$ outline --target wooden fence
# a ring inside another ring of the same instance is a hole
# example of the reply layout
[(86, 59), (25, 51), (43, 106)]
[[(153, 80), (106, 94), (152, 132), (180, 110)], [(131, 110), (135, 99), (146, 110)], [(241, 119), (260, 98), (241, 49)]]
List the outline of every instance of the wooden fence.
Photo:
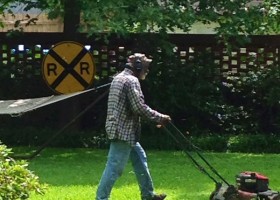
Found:
[[(24, 28), (24, 32), (46, 32), (44, 33), (51, 32), (63, 32), (63, 28), (64, 24), (63, 23), (63, 19), (60, 18), (51, 20), (48, 18), (47, 14), (43, 12), (38, 10), (38, 12), (34, 13), (15, 13), (14, 15), (8, 14), (4, 16), (0, 16), (0, 20), (4, 23), (4, 27), (0, 27), (0, 32), (7, 32), (10, 30), (16, 30), (20, 28)], [(28, 23), (30, 19), (37, 19), (35, 23)], [(16, 28), (15, 26), (16, 22), (20, 22), (20, 24)]]
[[(155, 34), (151, 35), (132, 35), (126, 38), (111, 36), (106, 40), (93, 37), (88, 37), (84, 34), (72, 35), (66, 35), (62, 33), (27, 33), (9, 36), (5, 33), (0, 33), (0, 93), (1, 99), (11, 99), (39, 97), (48, 94), (53, 94), (43, 81), (42, 72), (42, 62), (51, 47), (56, 44), (63, 41), (75, 41), (84, 45), (92, 53), (96, 67), (96, 78), (106, 78), (115, 73), (118, 67), (124, 63), (127, 55), (135, 51), (143, 51), (149, 53), (155, 49), (151, 47), (156, 45), (156, 40), (159, 36)], [(237, 48), (229, 54), (223, 46), (218, 44), (215, 35), (192, 35), (174, 34), (169, 36), (168, 40), (175, 45), (173, 49), (182, 62), (187, 62), (201, 52), (207, 50), (212, 53), (221, 75), (225, 76), (229, 73), (237, 75), (241, 73), (246, 72), (252, 67), (256, 65), (263, 67), (280, 64), (280, 36), (252, 36), (252, 42), (246, 45)], [(12, 137), (8, 134), (7, 138), (15, 144), (28, 144), (36, 142), (35, 136), (39, 138), (44, 137), (40, 131), (34, 136), (26, 136), (19, 131), (28, 125), (37, 126), (41, 129), (57, 127), (62, 127), (80, 113), (99, 93), (90, 93), (62, 103), (55, 104), (51, 107), (42, 108), (28, 115), (24, 115), (20, 120), (1, 116), (2, 125), (6, 127), (18, 127), (19, 136), (24, 141), (30, 138), (29, 142), (16, 143), (21, 139), (15, 138), (16, 142), (14, 142)], [(80, 119), (75, 121), (75, 128), (84, 128), (85, 130), (89, 128), (104, 127), (106, 105), (106, 101), (102, 101), (100, 105), (91, 110)], [(67, 143), (71, 137), (67, 135)], [(1, 139), (5, 142), (2, 133)]]
[[(52, 46), (57, 43), (63, 41), (75, 41), (85, 45), (93, 55), (96, 66), (96, 76), (101, 77), (106, 77), (114, 73), (117, 67), (124, 62), (127, 55), (134, 51), (149, 51), (149, 46), (150, 42), (157, 38), (158, 34), (146, 35), (132, 35), (126, 38), (112, 36), (106, 40), (92, 37), (88, 37), (84, 34), (70, 35), (66, 35), (62, 33), (27, 33), (9, 36), (5, 33), (0, 33), (0, 70), (6, 70), (10, 72), (11, 77), (19, 77), (28, 73), (41, 77), (41, 70), (42, 60)], [(215, 35), (198, 35), (170, 34), (168, 40), (176, 46), (173, 50), (178, 54), (182, 62), (186, 62), (200, 52), (207, 50), (212, 52), (215, 58), (215, 62), (219, 67), (220, 74), (225, 76), (229, 73), (233, 74), (237, 74), (248, 71), (252, 67), (256, 65), (263, 67), (271, 65), (275, 65), (280, 63), (280, 36), (276, 35), (272, 36), (251, 36), (252, 42), (235, 49), (229, 55), (224, 47), (218, 44)]]

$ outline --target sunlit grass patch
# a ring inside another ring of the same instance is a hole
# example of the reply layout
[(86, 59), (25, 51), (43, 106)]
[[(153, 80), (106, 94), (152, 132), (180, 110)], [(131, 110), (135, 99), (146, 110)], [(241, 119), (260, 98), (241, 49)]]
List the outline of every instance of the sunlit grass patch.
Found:
[[(47, 193), (43, 196), (33, 194), (30, 199), (33, 200), (84, 200), (95, 199), (96, 190), (106, 162), (108, 150), (78, 149), (45, 149), (40, 156), (30, 161), (30, 169), (40, 177), (40, 181), (49, 185)], [(168, 194), (168, 200), (208, 200), (211, 192), (215, 189), (215, 184), (209, 177), (198, 170), (183, 152), (179, 151), (147, 151), (148, 157), (148, 162), (156, 191)], [(215, 169), (231, 184), (235, 184), (235, 176), (242, 171), (248, 170), (261, 172), (270, 178), (270, 188), (276, 190), (280, 190), (279, 170), (280, 162), (280, 155), (274, 154), (250, 154), (228, 153), (206, 153), (202, 154)], [(116, 183), (111, 195), (111, 200), (140, 200), (140, 194), (136, 178), (130, 163), (129, 162), (122, 176)], [(196, 160), (200, 161), (198, 156), (194, 154)], [(204, 163), (203, 167), (209, 171)]]

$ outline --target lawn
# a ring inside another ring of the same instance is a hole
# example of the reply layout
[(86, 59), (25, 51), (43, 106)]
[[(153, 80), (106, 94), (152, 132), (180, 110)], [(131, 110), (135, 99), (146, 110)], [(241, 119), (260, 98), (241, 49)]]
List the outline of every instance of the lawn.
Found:
[[(50, 148), (45, 150), (37, 157), (29, 162), (29, 167), (34, 173), (40, 177), (40, 181), (49, 185), (46, 194), (43, 196), (32, 194), (30, 200), (94, 200), (96, 189), (106, 161), (107, 150), (85, 149), (56, 149)], [(208, 200), (210, 193), (214, 190), (215, 184), (209, 177), (199, 171), (187, 157), (185, 154), (179, 151), (147, 151), (150, 170), (153, 178), (156, 191), (160, 192), (164, 192), (168, 194), (168, 200)], [(280, 174), (279, 168), (280, 164), (280, 155), (272, 154), (250, 154), (228, 153), (203, 153), (204, 156), (219, 173), (231, 184), (235, 184), (235, 175), (242, 171), (248, 170), (261, 172), (270, 178), (270, 187), (274, 190), (280, 190), (280, 181), (278, 178)], [(139, 192), (136, 179), (129, 162), (123, 175), (116, 183), (111, 196), (111, 200), (140, 200)]]

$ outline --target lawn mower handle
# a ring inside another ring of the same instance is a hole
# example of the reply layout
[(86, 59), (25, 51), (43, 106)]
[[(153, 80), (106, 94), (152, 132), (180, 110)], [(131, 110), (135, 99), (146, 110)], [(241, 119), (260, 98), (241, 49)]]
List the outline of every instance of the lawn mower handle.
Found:
[[(212, 180), (217, 184), (219, 184), (219, 183), (214, 177), (210, 175), (210, 173), (206, 171), (204, 167), (199, 164), (196, 160), (186, 148), (186, 143), (189, 145), (200, 158), (210, 169), (213, 173), (221, 179), (226, 185), (230, 186), (230, 185), (217, 171), (204, 157), (199, 151), (201, 150), (196, 146), (189, 140), (187, 138), (172, 122), (173, 121), (169, 121), (169, 123), (164, 125), (163, 126), (166, 131), (181, 148), (185, 153), (191, 160), (199, 170), (205, 174)], [(171, 128), (177, 133), (177, 135), (176, 137), (174, 132), (173, 134), (169, 129), (171, 129)]]

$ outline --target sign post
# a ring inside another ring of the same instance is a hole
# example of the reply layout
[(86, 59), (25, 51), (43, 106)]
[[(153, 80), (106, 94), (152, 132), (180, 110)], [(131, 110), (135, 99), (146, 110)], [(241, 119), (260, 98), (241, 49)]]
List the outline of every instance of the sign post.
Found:
[(93, 57), (91, 53), (81, 44), (71, 41), (66, 41), (57, 44), (49, 50), (43, 61), (42, 66), (43, 77), (45, 81), (50, 88), (57, 93), (62, 94), (71, 93), (85, 90), (91, 85), (94, 79), (95, 71), (95, 67)]

